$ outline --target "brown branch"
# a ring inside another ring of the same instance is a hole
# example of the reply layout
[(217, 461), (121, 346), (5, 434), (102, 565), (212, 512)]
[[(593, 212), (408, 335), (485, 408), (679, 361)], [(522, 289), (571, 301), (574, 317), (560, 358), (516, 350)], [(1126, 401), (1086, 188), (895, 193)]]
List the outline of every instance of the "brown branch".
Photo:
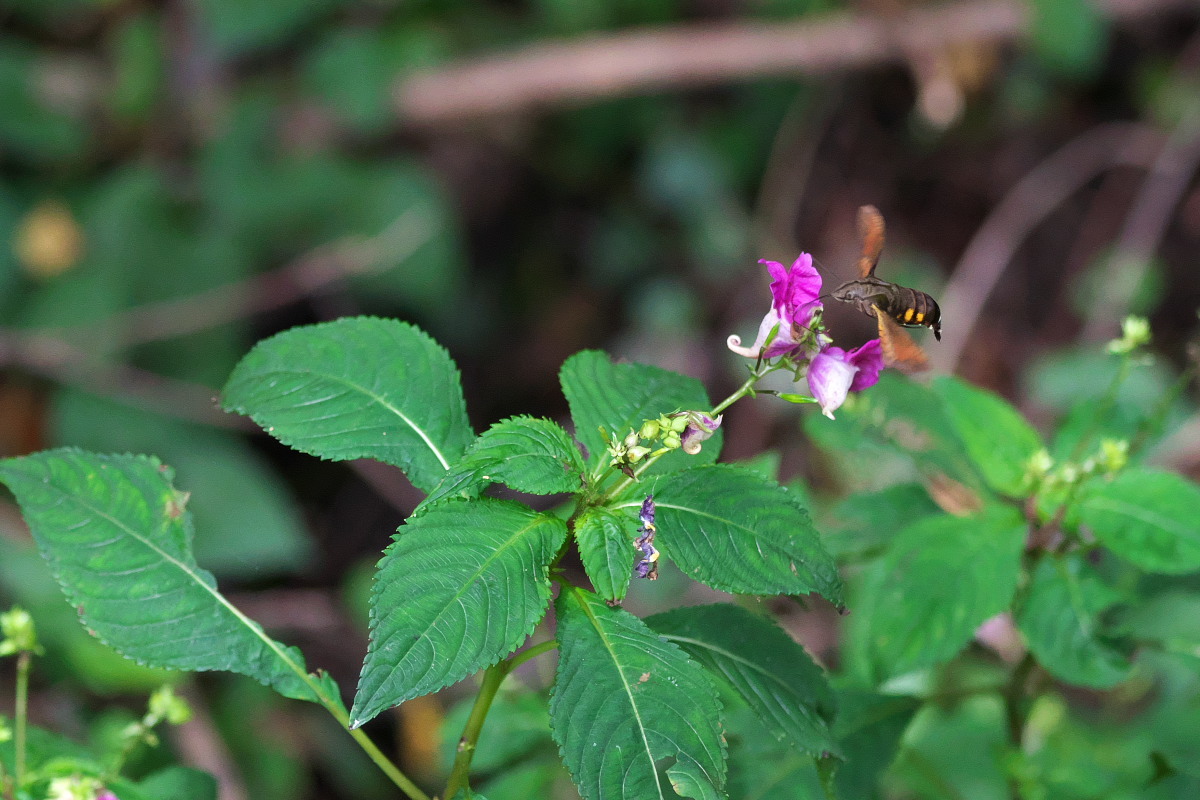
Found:
[(166, 377), (125, 364), (101, 362), (73, 342), (97, 328), (105, 328), (104, 341), (115, 341), (117, 349), (201, 331), (247, 316), (291, 304), (332, 283), (353, 275), (369, 274), (404, 260), (429, 239), (436, 226), (420, 208), (403, 213), (381, 233), (371, 237), (347, 237), (317, 248), (276, 270), (179, 299), (141, 306), (121, 312), (96, 325), (26, 331), (0, 329), (0, 367), (15, 366), (58, 383), (76, 385), (101, 395), (128, 397), (162, 413), (219, 427), (247, 430), (257, 429), (248, 420), (221, 412), (213, 388)]
[[(1029, 24), (1026, 0), (971, 0), (914, 9), (895, 18), (861, 14), (831, 14), (818, 20), (778, 24), (743, 22), (728, 24), (689, 25), (533, 45), (513, 53), (482, 57), (442, 69), (410, 76), (395, 89), (395, 103), (401, 118), (418, 123), (445, 123), (468, 117), (520, 112), (535, 108), (654, 90), (722, 83), (759, 76), (816, 74), (901, 60), (960, 41), (1004, 41), (1023, 37)], [(1127, 20), (1175, 9), (1196, 8), (1195, 0), (1094, 0), (1096, 7), (1115, 21)]]
[(954, 372), (987, 300), (1019, 246), (1033, 229), (1068, 197), (1099, 175), (1117, 166), (1149, 167), (1157, 156), (1164, 137), (1151, 126), (1138, 123), (1111, 123), (1091, 129), (1065, 145), (1033, 169), (1013, 187), (991, 213), (964, 251), (940, 300), (943, 308), (953, 310), (953, 325), (947, 324), (945, 338), (940, 347), (931, 349), (930, 358), (938, 372)]
[(377, 235), (369, 237), (346, 237), (315, 249), (278, 269), (181, 298), (140, 306), (115, 315), (105, 322), (117, 330), (118, 345), (125, 346), (170, 338), (209, 329), (218, 325), (294, 303), (330, 284), (351, 276), (369, 274), (403, 261), (429, 240), (436, 230), (436, 224), (422, 208), (410, 208)]

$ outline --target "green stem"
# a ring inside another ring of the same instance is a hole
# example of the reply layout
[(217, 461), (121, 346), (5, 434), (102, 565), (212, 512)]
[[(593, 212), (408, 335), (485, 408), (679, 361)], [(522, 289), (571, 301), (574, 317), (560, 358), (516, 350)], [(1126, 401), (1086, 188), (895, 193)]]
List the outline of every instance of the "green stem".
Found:
[(485, 719), (500, 686), (511, 670), (513, 662), (506, 660), (489, 667), (485, 672), (482, 685), (473, 706), (459, 741), (454, 761), (444, 794), (445, 800), (452, 800), (460, 789), (467, 785), (470, 766)]
[(349, 728), (349, 715), (343, 706), (326, 695), (310, 676), (306, 675), (306, 679), (321, 704), (350, 735), (370, 759), (390, 780), (413, 800), (432, 800), (423, 791), (394, 764), (362, 730)]
[(511, 657), (508, 669), (510, 672), (525, 662), (542, 654), (558, 647), (557, 640), (552, 639), (533, 646)]
[(470, 766), (486, 716), (503, 681), (514, 669), (529, 660), (558, 647), (557, 641), (552, 639), (532, 646), (517, 654), (488, 668), (459, 742), (454, 761), (444, 794), (445, 800), (451, 800), (462, 787), (467, 786)]
[(32, 654), (27, 650), (22, 650), (17, 656), (16, 701), (14, 728), (14, 791), (19, 791), (24, 782), (26, 753), (26, 732), (28, 708), (28, 694), (29, 678), (32, 662)]
[(753, 371), (748, 379), (733, 393), (710, 411), (710, 416), (717, 416), (734, 403), (751, 392), (755, 384), (769, 373), (778, 369), (779, 365), (769, 365), (764, 363)]
[(1025, 722), (1025, 716), (1022, 708), (1025, 685), (1036, 664), (1032, 655), (1027, 653), (1014, 669), (1010, 677), (1004, 693), (1004, 706), (1010, 744), (1019, 751), (1022, 747)]
[[(424, 793), (415, 783), (400, 771), (396, 766), (366, 735), (361, 729), (348, 730), (351, 735), (367, 755), (389, 779), (409, 796), (413, 800), (430, 800), (429, 796)], [(348, 716), (343, 714), (339, 720), (345, 728), (348, 724)]]
[(0, 761), (0, 796), (8, 800), (14, 800), (15, 796), (15, 788), (2, 761)]

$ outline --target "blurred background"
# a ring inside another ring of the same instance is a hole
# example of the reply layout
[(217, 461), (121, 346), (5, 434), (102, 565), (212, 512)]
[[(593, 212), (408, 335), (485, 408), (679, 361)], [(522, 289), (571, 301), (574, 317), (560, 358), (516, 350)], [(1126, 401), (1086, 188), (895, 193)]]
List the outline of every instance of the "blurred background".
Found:
[[(829, 289), (853, 275), (856, 207), (876, 204), (889, 223), (880, 276), (931, 292), (943, 306), (943, 342), (921, 338), (936, 366), (1006, 395), (1038, 422), (1051, 420), (1110, 375), (1101, 349), (1129, 312), (1149, 316), (1160, 358), (1129, 390), (1144, 399), (1162, 395), (1193, 359), (1200, 294), (1200, 4), (1189, 0), (462, 0), (0, 0), (0, 456), (60, 445), (159, 454), (191, 496), (198, 557), (242, 608), (352, 690), (365, 648), (365, 598), (373, 562), (421, 495), (387, 467), (325, 463), (287, 451), (214, 403), (231, 368), (256, 340), (291, 326), (360, 313), (410, 319), (443, 343), (460, 366), (475, 429), (520, 412), (566, 420), (556, 370), (568, 355), (587, 347), (698, 376), (718, 400), (742, 381), (742, 367), (723, 345), (732, 332), (751, 339), (770, 302), (761, 257), (790, 263), (802, 249), (813, 254)], [(171, 736), (173, 752), (220, 775), (225, 800), (396, 796), (330, 721), (243, 680), (206, 676), (187, 685), (199, 720)], [(129, 665), (85, 636), (7, 501), (0, 505), (0, 606), (19, 601), (35, 613), (51, 655), (40, 664), (37, 722), (97, 742), (126, 721), (163, 675)], [(808, 487), (818, 508), (864, 482), (823, 455), (804, 433), (806, 410), (761, 401), (739, 403), (725, 419), (725, 459), (746, 459)], [(416, 776), (435, 779), (444, 764), (441, 723), (461, 692), (407, 704), (368, 730)], [(546, 748), (543, 709), (514, 693), (491, 734), (507, 746), (477, 761), (485, 771)], [(829, 609), (779, 601), (783, 621), (819, 658), (832, 658), (837, 624)], [(1158, 460), (1200, 476), (1200, 428), (1187, 397)], [(655, 586), (638, 585), (628, 604), (638, 614), (714, 595), (667, 573)], [(874, 335), (869, 318), (833, 307), (826, 316), (839, 344), (851, 347)], [(540, 659), (525, 682), (544, 690), (554, 659)], [(489, 797), (551, 796), (545, 788), (496, 789)]]

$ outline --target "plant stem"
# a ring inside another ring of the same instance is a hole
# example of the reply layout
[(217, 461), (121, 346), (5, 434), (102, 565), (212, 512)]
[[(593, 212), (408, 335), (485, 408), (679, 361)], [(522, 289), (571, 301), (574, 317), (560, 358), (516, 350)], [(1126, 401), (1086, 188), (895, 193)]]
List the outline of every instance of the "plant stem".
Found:
[(467, 785), (470, 766), (485, 719), (499, 687), (512, 669), (513, 660), (505, 660), (491, 666), (485, 672), (483, 681), (459, 741), (454, 761), (444, 794), (445, 800), (452, 800), (460, 789)]
[(540, 643), (512, 656), (509, 660), (508, 672), (510, 672), (523, 663), (542, 654), (558, 647), (557, 640), (552, 639)]
[(16, 701), (14, 728), (14, 792), (18, 791), (24, 782), (26, 751), (26, 732), (28, 708), (28, 689), (32, 660), (32, 654), (27, 650), (22, 650), (17, 656)]
[(737, 390), (711, 410), (710, 415), (715, 417), (720, 414), (735, 402), (751, 392), (755, 384), (763, 377), (779, 367), (775, 365), (769, 365), (764, 362), (753, 371), (750, 376)]
[(1004, 707), (1010, 743), (1019, 751), (1022, 746), (1025, 723), (1025, 716), (1021, 707), (1026, 683), (1036, 663), (1031, 654), (1027, 653), (1013, 670), (1004, 693)]
[[(348, 730), (351, 735), (367, 755), (392, 782), (404, 791), (413, 800), (431, 800), (428, 796), (391, 761), (366, 735), (361, 729)], [(348, 716), (340, 720), (344, 728), (348, 723)]]

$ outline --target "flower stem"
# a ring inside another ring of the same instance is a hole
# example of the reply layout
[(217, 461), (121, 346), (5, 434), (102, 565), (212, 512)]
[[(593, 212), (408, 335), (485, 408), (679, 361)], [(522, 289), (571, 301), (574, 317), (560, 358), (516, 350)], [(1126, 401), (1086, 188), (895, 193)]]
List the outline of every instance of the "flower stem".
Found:
[(21, 650), (17, 657), (17, 665), (14, 732), (14, 791), (19, 791), (24, 782), (26, 753), (26, 732), (28, 709), (28, 694), (29, 678), (32, 662), (32, 653), (27, 650)]
[(470, 766), (486, 716), (502, 682), (509, 673), (513, 665), (513, 660), (505, 660), (491, 666), (485, 672), (483, 681), (459, 741), (454, 761), (444, 794), (445, 800), (451, 800), (467, 782)]
[(732, 394), (712, 409), (710, 416), (717, 416), (734, 403), (751, 392), (755, 384), (763, 377), (779, 367), (775, 365), (770, 365), (765, 362), (753, 371), (748, 379)]

